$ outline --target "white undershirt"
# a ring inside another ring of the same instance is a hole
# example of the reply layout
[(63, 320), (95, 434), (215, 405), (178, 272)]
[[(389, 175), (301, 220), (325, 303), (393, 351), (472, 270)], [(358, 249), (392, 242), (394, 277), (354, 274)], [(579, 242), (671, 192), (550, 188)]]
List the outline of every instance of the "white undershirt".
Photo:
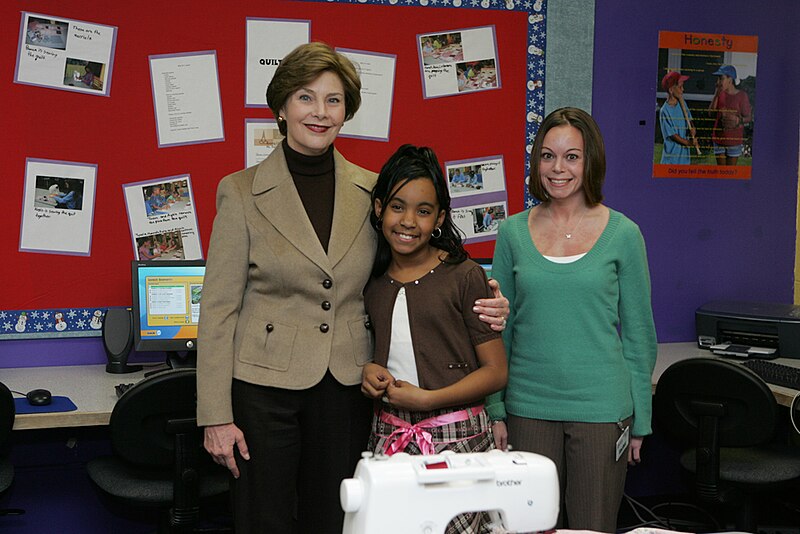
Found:
[(410, 328), (408, 309), (405, 288), (401, 288), (397, 295), (393, 310), (391, 337), (388, 358), (387, 369), (396, 380), (403, 380), (419, 387), (419, 383)]
[(578, 254), (569, 256), (542, 256), (546, 259), (552, 262), (561, 264), (565, 264), (572, 263), (580, 259), (586, 255), (585, 253)]

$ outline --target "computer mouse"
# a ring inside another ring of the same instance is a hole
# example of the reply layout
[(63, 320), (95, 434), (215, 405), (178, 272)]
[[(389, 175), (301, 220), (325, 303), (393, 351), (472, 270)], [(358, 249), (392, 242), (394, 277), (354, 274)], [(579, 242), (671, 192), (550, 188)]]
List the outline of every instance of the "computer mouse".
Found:
[(35, 389), (30, 391), (25, 395), (30, 405), (36, 406), (40, 406), (49, 405), (52, 401), (52, 397), (51, 392), (45, 389)]

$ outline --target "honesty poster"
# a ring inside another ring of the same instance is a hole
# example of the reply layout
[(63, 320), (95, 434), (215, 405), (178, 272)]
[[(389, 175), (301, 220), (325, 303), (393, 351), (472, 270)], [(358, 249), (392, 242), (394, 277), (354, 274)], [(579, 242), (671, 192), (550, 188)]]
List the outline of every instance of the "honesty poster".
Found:
[(661, 31), (659, 37), (653, 176), (657, 178), (689, 178), (750, 179), (753, 159), (753, 140), (756, 119), (755, 96), (758, 37), (750, 36), (689, 32)]

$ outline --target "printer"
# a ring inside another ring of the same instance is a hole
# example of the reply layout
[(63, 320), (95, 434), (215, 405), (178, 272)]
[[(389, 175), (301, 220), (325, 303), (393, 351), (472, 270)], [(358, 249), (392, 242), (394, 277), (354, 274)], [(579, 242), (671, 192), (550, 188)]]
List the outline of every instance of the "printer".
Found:
[(800, 359), (800, 306), (790, 304), (734, 301), (711, 301), (699, 307), (696, 311), (696, 329), (698, 346), (725, 355), (725, 345), (730, 345), (733, 352), (741, 352), (743, 357), (756, 355), (760, 352), (772, 351), (775, 356)]

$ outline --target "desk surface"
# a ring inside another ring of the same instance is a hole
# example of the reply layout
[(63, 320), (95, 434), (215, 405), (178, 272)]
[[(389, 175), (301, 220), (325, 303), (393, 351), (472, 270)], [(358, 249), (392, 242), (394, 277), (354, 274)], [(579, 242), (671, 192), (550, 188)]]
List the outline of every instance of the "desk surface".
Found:
[(48, 389), (54, 395), (68, 396), (79, 409), (69, 412), (22, 414), (16, 416), (13, 430), (108, 425), (111, 413), (117, 400), (115, 388), (116, 384), (137, 382), (143, 378), (145, 370), (126, 374), (114, 374), (106, 373), (104, 364), (93, 365), (0, 369), (0, 380), (10, 389), (24, 393), (36, 388)]
[[(716, 357), (710, 351), (698, 348), (694, 342), (687, 343), (671, 343), (659, 344), (658, 349), (658, 356), (652, 379), (654, 392), (659, 378), (664, 371), (672, 364), (679, 361), (692, 358), (705, 357)], [(797, 390), (771, 384), (768, 384), (778, 403), (783, 406), (790, 407), (793, 399), (798, 394)], [(800, 368), (800, 359), (779, 358), (771, 361), (793, 367)]]
[[(115, 388), (116, 384), (136, 382), (144, 377), (145, 370), (127, 374), (110, 374), (105, 372), (105, 365), (76, 366), (0, 369), (0, 381), (6, 384), (9, 389), (24, 392), (37, 388), (49, 389), (53, 395), (67, 396), (75, 403), (78, 409), (71, 412), (24, 414), (16, 415), (14, 430), (107, 425), (117, 398)], [(694, 342), (659, 344), (657, 360), (652, 379), (654, 392), (659, 376), (672, 364), (681, 360), (700, 357), (713, 357), (709, 351), (697, 347)], [(798, 391), (769, 384), (779, 404), (789, 407)], [(779, 358), (776, 362), (800, 368), (800, 359), (789, 359)]]

